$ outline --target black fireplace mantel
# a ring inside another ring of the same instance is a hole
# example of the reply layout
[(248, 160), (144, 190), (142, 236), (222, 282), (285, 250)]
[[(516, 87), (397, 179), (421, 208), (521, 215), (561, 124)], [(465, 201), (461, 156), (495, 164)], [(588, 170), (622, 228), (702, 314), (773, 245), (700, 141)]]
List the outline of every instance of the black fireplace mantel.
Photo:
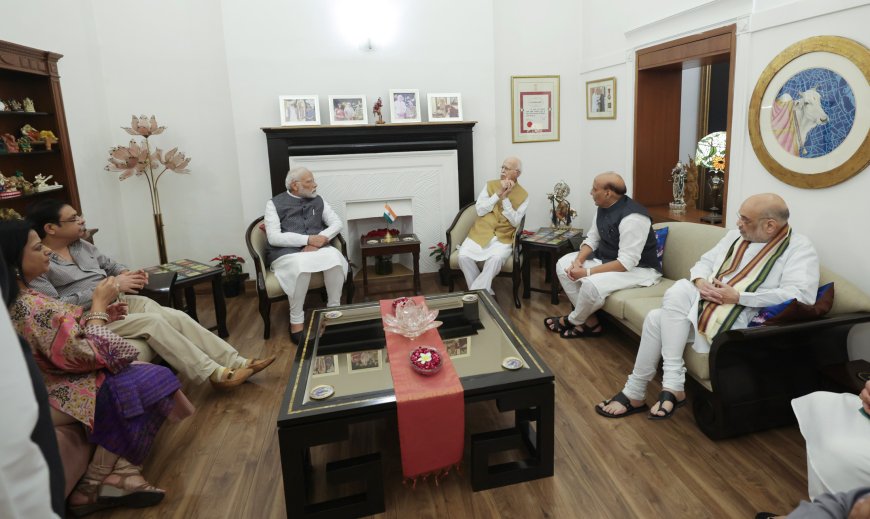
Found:
[(346, 126), (266, 127), (261, 129), (266, 135), (272, 193), (276, 194), (286, 189), (284, 184), (290, 157), (298, 156), (399, 152), (441, 150), (457, 150), (459, 207), (475, 201), (472, 133), (475, 121), (452, 123), (393, 124)]

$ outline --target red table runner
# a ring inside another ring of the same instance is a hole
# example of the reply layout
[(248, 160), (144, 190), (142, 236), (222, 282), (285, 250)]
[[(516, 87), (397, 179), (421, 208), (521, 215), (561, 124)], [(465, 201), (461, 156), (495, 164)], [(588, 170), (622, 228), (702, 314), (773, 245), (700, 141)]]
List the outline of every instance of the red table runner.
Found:
[[(398, 426), (403, 471), (404, 477), (411, 478), (444, 472), (461, 461), (464, 448), (464, 392), (458, 376), (437, 330), (428, 331), (413, 341), (400, 335), (385, 330), (386, 345), (397, 404)], [(410, 352), (420, 346), (428, 346), (437, 349), (441, 355), (442, 367), (438, 373), (426, 376), (417, 373), (412, 369), (409, 358)], [(381, 315), (393, 315), (392, 300), (380, 300)], [(413, 297), (417, 305), (425, 305), (424, 297)]]

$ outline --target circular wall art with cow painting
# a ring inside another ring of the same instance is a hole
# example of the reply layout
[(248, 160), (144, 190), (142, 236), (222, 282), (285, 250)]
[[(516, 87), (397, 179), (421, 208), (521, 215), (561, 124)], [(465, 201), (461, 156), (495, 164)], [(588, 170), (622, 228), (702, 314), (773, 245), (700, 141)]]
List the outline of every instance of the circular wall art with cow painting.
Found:
[(762, 73), (753, 92), (749, 110), (749, 131), (753, 149), (764, 167), (782, 181), (798, 187), (815, 188), (827, 187), (844, 181), (864, 169), (870, 162), (870, 50), (850, 39), (832, 36), (818, 36), (795, 43), (776, 56)]

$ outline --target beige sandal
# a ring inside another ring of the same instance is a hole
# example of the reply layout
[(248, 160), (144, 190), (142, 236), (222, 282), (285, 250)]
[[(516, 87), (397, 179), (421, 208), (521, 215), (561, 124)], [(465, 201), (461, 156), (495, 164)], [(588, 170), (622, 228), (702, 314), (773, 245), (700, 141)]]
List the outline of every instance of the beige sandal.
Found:
[[(141, 508), (156, 505), (165, 497), (165, 491), (156, 487), (145, 481), (141, 471), (141, 466), (133, 465), (123, 458), (119, 458), (114, 469), (105, 479), (116, 476), (121, 480), (116, 485), (103, 482), (98, 491), (98, 504), (111, 504), (111, 506), (123, 506), (131, 508)], [(145, 482), (130, 489), (127, 485), (127, 479), (139, 477)]]

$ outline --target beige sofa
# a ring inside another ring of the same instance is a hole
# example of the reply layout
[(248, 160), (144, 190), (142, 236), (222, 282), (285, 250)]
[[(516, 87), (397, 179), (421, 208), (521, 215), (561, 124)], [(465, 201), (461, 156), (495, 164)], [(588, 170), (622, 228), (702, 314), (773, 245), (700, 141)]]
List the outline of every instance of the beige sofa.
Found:
[[(709, 354), (701, 354), (688, 347), (684, 356), (696, 420), (704, 432), (715, 439), (780, 425), (793, 420), (789, 402), (793, 398), (825, 386), (825, 381), (817, 368), (846, 361), (845, 340), (850, 327), (860, 322), (870, 321), (870, 298), (845, 279), (822, 267), (820, 283), (834, 282), (835, 297), (832, 311), (824, 318), (817, 321), (730, 331), (722, 334), (714, 340)], [(645, 316), (649, 311), (660, 307), (663, 294), (678, 279), (687, 277), (691, 266), (726, 234), (727, 230), (717, 226), (680, 222), (654, 224), (654, 228), (669, 227), (663, 258), (663, 279), (657, 286), (618, 291), (609, 296), (603, 309), (612, 319), (634, 335), (640, 336)]]

